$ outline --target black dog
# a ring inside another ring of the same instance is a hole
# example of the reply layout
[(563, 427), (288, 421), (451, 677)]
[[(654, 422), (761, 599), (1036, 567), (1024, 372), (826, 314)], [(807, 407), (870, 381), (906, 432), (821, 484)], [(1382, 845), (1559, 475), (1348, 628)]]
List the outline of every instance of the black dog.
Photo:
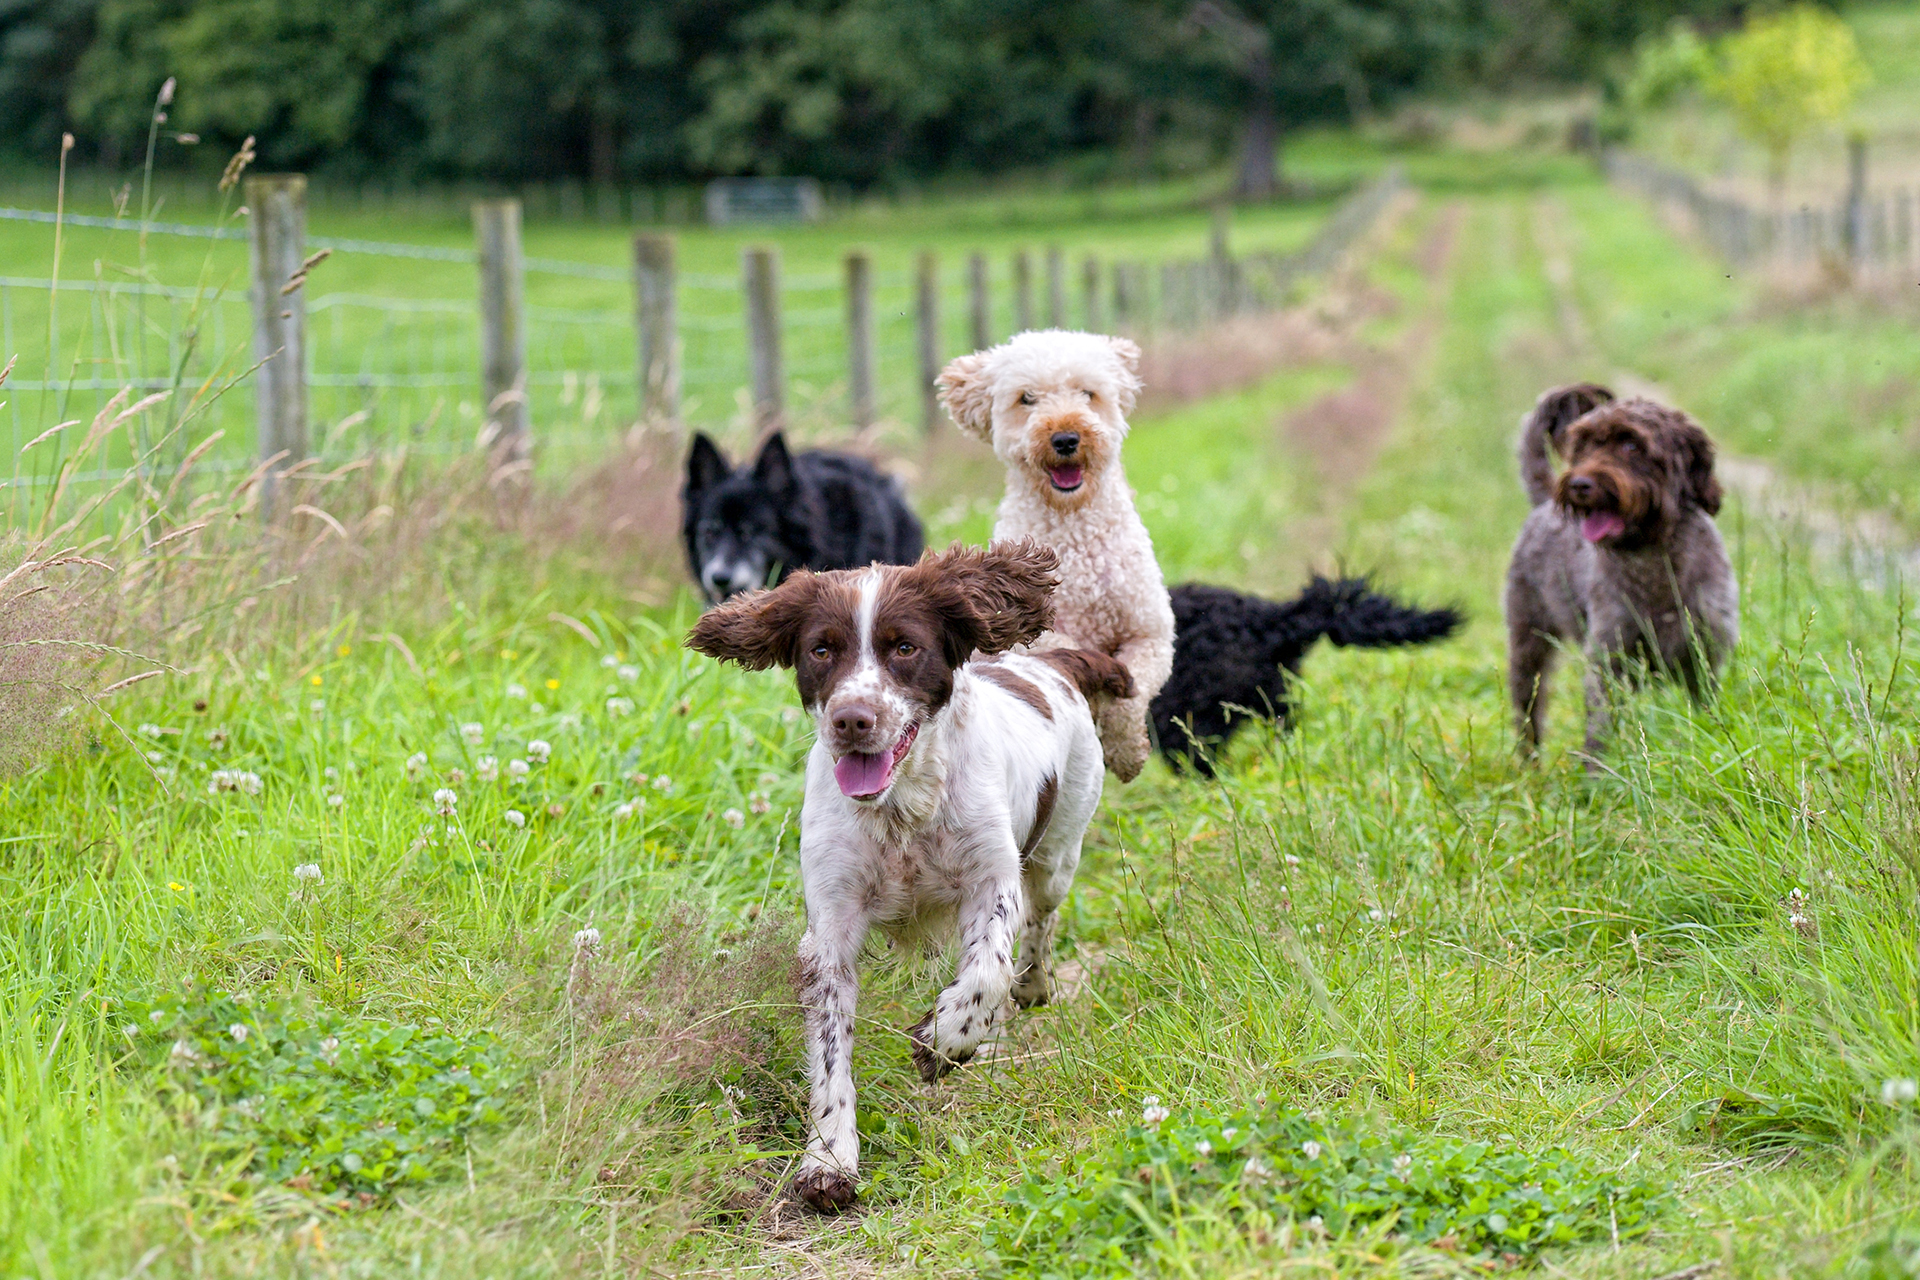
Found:
[(751, 464), (734, 470), (716, 445), (703, 433), (694, 434), (683, 497), (683, 538), (692, 575), (711, 604), (751, 588), (776, 585), (795, 569), (848, 569), (874, 563), (913, 564), (924, 549), (922, 528), (895, 481), (860, 458), (816, 449), (790, 455), (781, 433), (771, 435)]
[(1297, 599), (1279, 603), (1200, 583), (1181, 584), (1169, 590), (1175, 618), (1175, 649), (1171, 675), (1149, 707), (1158, 745), (1170, 764), (1187, 765), (1206, 778), (1214, 775), (1211, 757), (1221, 751), (1249, 713), (1273, 717), (1285, 726), (1290, 710), (1286, 689), (1307, 651), (1322, 635), (1338, 646), (1383, 647), (1426, 643), (1449, 636), (1463, 621), (1453, 608), (1427, 611), (1407, 607), (1373, 591), (1365, 578), (1330, 580), (1316, 575)]

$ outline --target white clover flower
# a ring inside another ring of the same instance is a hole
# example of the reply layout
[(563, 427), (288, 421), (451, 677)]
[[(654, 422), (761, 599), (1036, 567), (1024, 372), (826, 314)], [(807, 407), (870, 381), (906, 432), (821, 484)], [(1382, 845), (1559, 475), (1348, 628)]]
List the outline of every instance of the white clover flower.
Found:
[(1238, 1132), (1237, 1127), (1227, 1127), (1222, 1130), (1223, 1140), (1230, 1142), (1234, 1139)]
[(160, 1009), (154, 1009), (148, 1014), (150, 1022), (157, 1024), (162, 1021), (164, 1017), (164, 1011)]
[(546, 764), (550, 760), (552, 748), (550, 744), (543, 740), (536, 739), (529, 741), (526, 745), (526, 758), (534, 764)]
[(629, 682), (636, 680), (640, 673), (638, 667), (630, 664), (624, 664), (619, 666), (616, 673), (619, 679)]
[(337, 767), (329, 766), (323, 769), (323, 778), (327, 780), (338, 780), (340, 774)]
[(1890, 1107), (1913, 1101), (1920, 1096), (1920, 1084), (1911, 1078), (1892, 1078), (1884, 1081), (1881, 1087), (1880, 1094), (1882, 1103)]
[(1213, 1149), (1212, 1145), (1209, 1141), (1202, 1139), (1195, 1143), (1195, 1148), (1196, 1153), (1203, 1157), (1210, 1157), (1213, 1153)]
[(145, 753), (145, 757), (149, 762), (157, 764), (165, 759), (165, 754), (159, 750), (156, 750)]
[(457, 767), (448, 771), (447, 778), (449, 785), (457, 788), (466, 781), (466, 773)]
[(788, 706), (783, 709), (781, 718), (784, 723), (790, 724), (799, 720), (801, 716), (799, 708), (792, 706)]
[(138, 725), (135, 732), (141, 735), (156, 738), (160, 737), (163, 731), (160, 725), (148, 722)]
[(762, 788), (770, 788), (778, 783), (780, 779), (780, 775), (769, 771), (760, 774), (757, 780), (759, 784)]
[(524, 779), (530, 773), (530, 767), (524, 759), (515, 759), (510, 761), (507, 767), (507, 774), (514, 780)]
[(645, 800), (637, 797), (629, 801), (616, 805), (613, 811), (613, 817), (617, 820), (626, 820), (644, 809)]
[(729, 808), (721, 814), (722, 819), (727, 825), (736, 830), (742, 829), (746, 817), (738, 808)]
[(441, 788), (434, 791), (433, 800), (438, 814), (444, 817), (454, 815), (458, 802), (456, 793), (449, 789)]
[(515, 809), (509, 809), (502, 815), (504, 821), (516, 828), (523, 828), (526, 820), (524, 813)]
[(596, 927), (588, 926), (576, 932), (573, 936), (573, 945), (576, 951), (582, 951), (591, 952), (596, 949), (601, 940), (601, 933)]
[(1249, 1180), (1260, 1181), (1272, 1177), (1272, 1169), (1258, 1156), (1253, 1156), (1246, 1160), (1243, 1166), (1243, 1176)]
[(612, 669), (619, 665), (619, 660), (617, 656), (609, 653), (602, 656), (599, 665), (604, 669)]
[(417, 752), (407, 758), (405, 765), (405, 770), (409, 781), (418, 781), (427, 770), (429, 762), (425, 753)]
[(1368, 916), (1370, 920), (1377, 923), (1384, 920), (1384, 914), (1379, 908), (1373, 908), (1368, 911)]
[(263, 788), (262, 781), (257, 773), (241, 770), (215, 770), (210, 776), (208, 790), (210, 795), (235, 792), (251, 796), (260, 794)]
[(558, 728), (562, 731), (576, 731), (580, 729), (583, 723), (582, 718), (578, 713), (566, 712), (559, 715)]
[(536, 717), (544, 715), (545, 711), (544, 705), (538, 701), (529, 702), (528, 711), (529, 715)]
[(1322, 1153), (1322, 1145), (1315, 1140), (1309, 1139), (1302, 1144), (1302, 1151), (1309, 1160), (1317, 1160)]
[(228, 1029), (228, 1034), (237, 1043), (243, 1043), (248, 1039), (249, 1029), (244, 1023), (234, 1023)]
[(463, 741), (467, 746), (477, 747), (484, 744), (486, 735), (484, 726), (476, 722), (467, 722), (460, 725), (460, 733)]
[(1151, 1125), (1157, 1125), (1168, 1118), (1170, 1114), (1169, 1110), (1161, 1104), (1160, 1098), (1156, 1095), (1144, 1095), (1142, 1100), (1143, 1104), (1142, 1119), (1144, 1123)]
[(674, 784), (671, 777), (663, 774), (655, 776), (652, 780), (651, 784), (654, 789), (666, 793), (671, 793)]
[(610, 716), (622, 717), (632, 714), (635, 709), (635, 702), (629, 698), (616, 696), (608, 698), (605, 703), (606, 710)]
[(1412, 1158), (1410, 1154), (1402, 1153), (1395, 1156), (1392, 1162), (1392, 1168), (1394, 1175), (1404, 1181), (1409, 1177), (1412, 1164)]
[(527, 698), (527, 690), (522, 684), (509, 682), (505, 687), (505, 696), (510, 699), (520, 700)]
[(330, 1035), (321, 1041), (319, 1047), (322, 1059), (330, 1065), (335, 1064), (338, 1056), (339, 1044), (338, 1038)]
[(326, 799), (326, 803), (330, 808), (339, 809), (343, 807), (345, 802), (342, 794), (336, 792), (327, 794)]
[(323, 714), (325, 709), (325, 703), (324, 699), (315, 698), (310, 701), (309, 706), (310, 712), (317, 717)]
[(771, 807), (770, 799), (764, 793), (755, 792), (750, 796), (749, 811), (757, 815), (769, 812)]
[(291, 873), (296, 881), (310, 881), (316, 884), (324, 883), (323, 874), (317, 863), (305, 863), (296, 865)]
[(1289, 866), (1296, 866), (1301, 865), (1301, 860), (1298, 856), (1291, 854), (1286, 854), (1283, 861)]
[(208, 731), (207, 736), (208, 746), (213, 750), (224, 750), (230, 740), (229, 731), (223, 727), (216, 727)]
[(202, 1059), (200, 1054), (196, 1051), (189, 1041), (184, 1038), (178, 1038), (174, 1043), (169, 1053), (170, 1061), (177, 1066), (187, 1066), (198, 1065)]
[(499, 765), (497, 758), (489, 755), (479, 757), (475, 764), (475, 773), (477, 780), (484, 782), (492, 782), (497, 781), (499, 774)]

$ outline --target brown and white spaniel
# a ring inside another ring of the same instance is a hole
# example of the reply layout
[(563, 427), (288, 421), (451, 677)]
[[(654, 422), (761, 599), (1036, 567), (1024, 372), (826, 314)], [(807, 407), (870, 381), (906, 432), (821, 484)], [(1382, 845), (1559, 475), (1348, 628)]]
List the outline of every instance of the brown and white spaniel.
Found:
[(796, 574), (780, 586), (723, 603), (700, 619), (686, 643), (702, 653), (753, 668), (790, 667), (817, 733), (808, 763), (799, 848), (808, 927), (800, 945), (800, 983), (811, 1085), (810, 1142), (794, 1190), (817, 1210), (836, 1211), (854, 1200), (858, 1156), (851, 1054), (858, 984), (857, 961), (871, 927), (902, 937), (958, 935), (958, 972), (910, 1033), (917, 1068), (929, 1082), (969, 1060), (997, 1022), (1009, 994), (1024, 1008), (1049, 998), (1048, 961), (1056, 910), (1073, 883), (1085, 832), (1102, 792), (1103, 757), (1090, 704), (1133, 695), (1126, 667), (1109, 655), (1067, 648), (1023, 656), (1006, 652), (1048, 628), (1057, 561), (1051, 549), (1018, 542), (928, 555), (914, 565)]

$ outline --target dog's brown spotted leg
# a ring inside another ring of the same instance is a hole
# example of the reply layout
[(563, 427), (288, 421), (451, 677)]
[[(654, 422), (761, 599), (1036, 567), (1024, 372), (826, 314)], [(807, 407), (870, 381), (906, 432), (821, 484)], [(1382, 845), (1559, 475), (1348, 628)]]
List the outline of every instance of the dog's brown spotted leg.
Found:
[[(961, 958), (954, 980), (940, 992), (933, 1009), (909, 1030), (915, 1063), (923, 1079), (931, 1082), (970, 1060), (997, 1022), (1014, 979), (1013, 953), (1016, 931), (1025, 916), (1026, 904), (1019, 879), (987, 882), (962, 905), (960, 913)], [(1009, 848), (1008, 864), (1016, 863), (1015, 851)]]
[(854, 1200), (858, 1161), (858, 1140), (851, 1058), (858, 989), (857, 958), (866, 933), (866, 921), (821, 919), (803, 936), (799, 949), (799, 998), (804, 1013), (806, 1049), (811, 1087), (809, 1105), (810, 1141), (792, 1190), (816, 1211), (831, 1213), (845, 1208)]

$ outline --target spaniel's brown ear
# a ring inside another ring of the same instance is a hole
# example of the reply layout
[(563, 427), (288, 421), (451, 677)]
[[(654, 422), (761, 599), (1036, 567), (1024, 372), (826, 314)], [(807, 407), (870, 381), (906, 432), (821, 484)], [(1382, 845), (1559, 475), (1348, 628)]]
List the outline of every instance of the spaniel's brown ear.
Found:
[(1703, 429), (1689, 417), (1678, 415), (1680, 420), (1674, 429), (1676, 447), (1684, 467), (1684, 482), (1690, 499), (1709, 515), (1717, 515), (1722, 505), (1723, 491), (1714, 471), (1715, 449), (1711, 439)]
[(772, 590), (752, 591), (714, 607), (699, 619), (685, 641), (686, 647), (711, 657), (736, 663), (754, 671), (776, 666), (793, 667), (800, 630), (818, 595), (819, 575), (801, 570)]
[(982, 440), (990, 439), (992, 423), (992, 386), (987, 371), (984, 351), (952, 359), (935, 382), (940, 398), (949, 415), (962, 430)]
[(1052, 594), (1057, 584), (1057, 556), (1049, 547), (1023, 540), (984, 548), (968, 548), (956, 543), (943, 552), (930, 552), (902, 575), (902, 581), (931, 603), (942, 620), (944, 655), (949, 666), (959, 667), (976, 652), (993, 655), (1037, 638), (1052, 622)]

